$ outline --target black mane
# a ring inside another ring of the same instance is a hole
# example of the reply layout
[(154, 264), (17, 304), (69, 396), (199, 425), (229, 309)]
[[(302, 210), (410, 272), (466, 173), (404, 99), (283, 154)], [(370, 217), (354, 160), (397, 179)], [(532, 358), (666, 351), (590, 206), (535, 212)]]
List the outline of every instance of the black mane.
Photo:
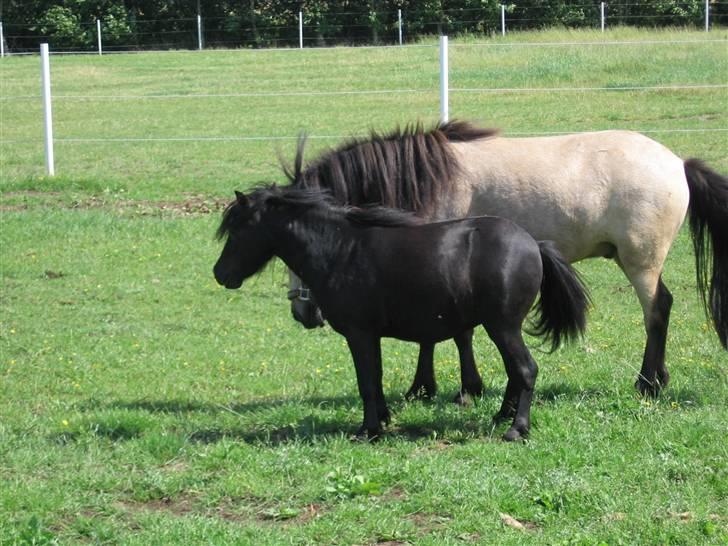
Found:
[[(279, 187), (274, 184), (257, 188), (246, 195), (251, 204), (251, 213), (269, 207), (283, 207), (291, 209), (305, 210), (316, 209), (328, 215), (340, 216), (357, 225), (364, 226), (378, 226), (387, 227), (417, 225), (423, 223), (422, 219), (410, 212), (377, 206), (354, 207), (337, 203), (328, 190), (312, 188), (289, 186)], [(242, 208), (236, 199), (225, 208), (221, 222), (216, 233), (217, 239), (222, 239), (234, 230)]]
[(447, 193), (459, 171), (459, 164), (450, 147), (451, 142), (465, 142), (492, 137), (497, 134), (497, 130), (480, 128), (466, 121), (453, 121), (445, 123), (440, 123), (426, 132), (421, 123), (411, 124), (384, 135), (372, 131), (368, 139), (354, 138), (340, 146), (325, 153), (303, 169), (303, 157), (306, 137), (299, 138), (293, 169), (284, 166), (284, 171), (292, 186), (302, 188), (323, 188), (329, 190), (336, 201), (348, 205), (372, 204), (415, 212), (422, 216), (429, 217), (436, 213), (435, 206), (441, 193)]

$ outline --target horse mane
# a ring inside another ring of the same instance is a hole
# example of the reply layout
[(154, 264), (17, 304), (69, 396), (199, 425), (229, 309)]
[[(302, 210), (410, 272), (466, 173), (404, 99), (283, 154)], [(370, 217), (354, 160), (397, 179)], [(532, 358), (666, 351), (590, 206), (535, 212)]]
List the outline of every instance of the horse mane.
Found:
[(353, 138), (338, 147), (325, 152), (318, 158), (304, 167), (303, 162), (305, 135), (299, 138), (293, 167), (282, 166), (291, 186), (305, 188), (323, 188), (329, 190), (336, 201), (348, 205), (374, 204), (418, 213), (423, 216), (432, 216), (435, 212), (435, 206), (441, 194), (449, 192), (461, 168), (449, 144), (456, 142), (466, 142), (493, 137), (499, 132), (495, 129), (484, 129), (466, 121), (455, 120), (439, 124), (426, 131), (420, 122), (406, 125), (403, 129), (399, 127), (387, 134), (381, 134), (372, 130), (368, 138)]
[[(276, 207), (294, 209), (291, 211), (316, 209), (329, 216), (339, 216), (356, 225), (364, 227), (369, 226), (389, 227), (419, 225), (424, 221), (410, 212), (378, 206), (370, 206), (356, 207), (337, 203), (329, 191), (324, 189), (289, 186), (280, 187), (274, 184), (260, 187), (245, 195), (254, 209)], [(240, 207), (236, 198), (225, 208), (221, 222), (216, 233), (218, 240), (222, 239), (235, 228), (238, 211)]]

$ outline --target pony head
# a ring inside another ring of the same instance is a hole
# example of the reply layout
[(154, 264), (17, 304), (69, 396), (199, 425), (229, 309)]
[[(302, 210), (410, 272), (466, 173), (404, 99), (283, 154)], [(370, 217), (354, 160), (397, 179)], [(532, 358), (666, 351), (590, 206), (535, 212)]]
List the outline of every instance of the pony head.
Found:
[(260, 223), (262, 210), (265, 205), (263, 200), (258, 199), (258, 195), (254, 193), (248, 196), (236, 191), (236, 199), (225, 209), (221, 223), (217, 231), (217, 236), (219, 240), (226, 238), (225, 246), (213, 269), (215, 278), (218, 283), (230, 289), (239, 288), (244, 280), (260, 271), (274, 255), (274, 248), (266, 230)]

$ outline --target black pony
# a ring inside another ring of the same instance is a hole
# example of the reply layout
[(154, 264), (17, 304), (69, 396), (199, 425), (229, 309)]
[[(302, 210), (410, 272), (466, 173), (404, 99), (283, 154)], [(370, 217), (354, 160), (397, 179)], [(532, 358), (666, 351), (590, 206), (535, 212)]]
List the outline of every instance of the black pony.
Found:
[(237, 196), (224, 213), (217, 237), (227, 240), (213, 271), (218, 282), (228, 288), (239, 288), (244, 280), (258, 272), (274, 256), (280, 257), (309, 287), (331, 327), (345, 337), (353, 357), (365, 415), (358, 433), (375, 439), (381, 432), (381, 424), (390, 421), (382, 387), (381, 337), (435, 344), (482, 324), (502, 355), (508, 377), (502, 408), (494, 417), (498, 421), (514, 418), (504, 438), (512, 441), (528, 434), (530, 423), (530, 405), (538, 369), (523, 341), (520, 328), (540, 292), (542, 296), (536, 308), (535, 333), (551, 340), (552, 348), (584, 331), (588, 295), (574, 272), (550, 242), (537, 243), (526, 231), (510, 221), (495, 217), (480, 217), (431, 223), (392, 209), (376, 208), (361, 209), (337, 205), (319, 190), (268, 187)]
[[(421, 123), (410, 124), (386, 134), (374, 132), (366, 139), (353, 138), (336, 148), (325, 153), (304, 168), (303, 163), (305, 136), (299, 139), (293, 167), (289, 168), (281, 161), (286, 176), (293, 187), (326, 189), (339, 204), (361, 206), (374, 204), (414, 212), (419, 216), (432, 221), (461, 216), (452, 205), (452, 196), (459, 195), (456, 180), (462, 170), (451, 143), (465, 143), (494, 137), (499, 133), (497, 129), (481, 128), (466, 122), (456, 120), (439, 125), (433, 130), (427, 131)], [(472, 346), (473, 330), (466, 330), (454, 336), (460, 360), (461, 387), (455, 398), (456, 403), (465, 403), (468, 396), (482, 395), (483, 383), (475, 362)], [(323, 326), (323, 317), (308, 289), (295, 274), (291, 274), (288, 294), (293, 317), (308, 329)], [(416, 372), (411, 386), (405, 396), (409, 398), (432, 398), (437, 392), (434, 370), (434, 343), (421, 341)]]

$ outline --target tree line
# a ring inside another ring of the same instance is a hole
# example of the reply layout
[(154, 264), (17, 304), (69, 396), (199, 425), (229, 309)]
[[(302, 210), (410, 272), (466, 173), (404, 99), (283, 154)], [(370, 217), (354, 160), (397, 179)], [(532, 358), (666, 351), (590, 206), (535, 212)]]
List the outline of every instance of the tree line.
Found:
[[(299, 12), (303, 13), (305, 44), (310, 46), (393, 43), (398, 39), (398, 9), (403, 13), (406, 41), (429, 35), (491, 34), (500, 31), (501, 4), (505, 5), (509, 28), (521, 30), (561, 25), (574, 28), (599, 26), (600, 0), (368, 0), (362, 1), (290, 0), (0, 0), (0, 19), (3, 23), (7, 50), (37, 50), (38, 44), (44, 41), (50, 43), (52, 49), (92, 49), (96, 43), (96, 20), (101, 21), (105, 49), (197, 48), (197, 15), (202, 17), (206, 47), (282, 47), (298, 45)], [(622, 24), (644, 26), (701, 26), (704, 20), (705, 0), (617, 0), (606, 3), (609, 25)], [(728, 22), (728, 0), (711, 0), (711, 17), (714, 22)]]

